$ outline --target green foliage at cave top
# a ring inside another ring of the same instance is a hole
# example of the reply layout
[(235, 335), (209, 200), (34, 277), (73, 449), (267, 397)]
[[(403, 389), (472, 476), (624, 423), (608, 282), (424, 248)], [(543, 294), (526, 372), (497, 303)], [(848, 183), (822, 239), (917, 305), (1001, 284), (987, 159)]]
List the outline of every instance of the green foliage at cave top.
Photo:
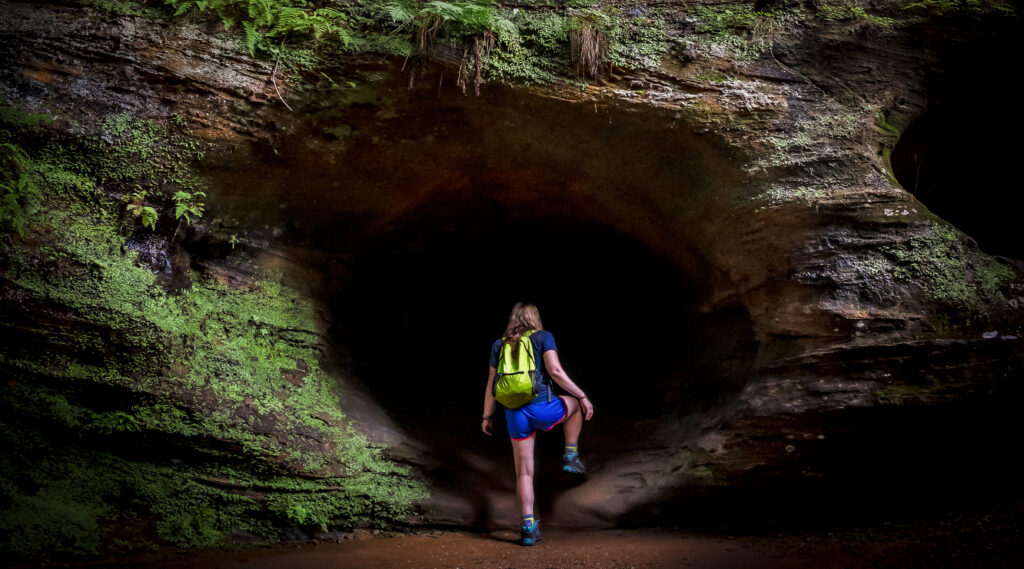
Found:
[[(595, 20), (609, 40), (608, 63), (624, 68), (655, 68), (670, 45), (665, 18), (645, 9), (624, 11), (609, 2), (540, 3), (521, 7), (508, 7), (490, 0), (368, 0), (364, 2), (308, 2), (300, 0), (165, 0), (174, 10), (174, 16), (217, 17), (227, 29), (243, 29), (245, 47), (254, 55), (262, 54), (278, 57), (287, 65), (293, 62), (300, 68), (316, 67), (318, 54), (346, 52), (374, 52), (405, 57), (428, 51), (435, 40), (459, 49), (482, 45), (478, 61), (467, 61), (468, 66), (482, 66), (482, 73), (493, 79), (526, 83), (547, 83), (569, 74), (569, 33), (583, 22)], [(319, 46), (298, 58), (296, 51), (310, 45)]]
[(423, 2), (418, 0), (393, 0), (383, 5), (383, 9), (389, 14), (393, 22), (400, 24), (425, 21), (433, 19), (458, 28), (457, 33), (470, 35), (493, 29), (498, 23), (496, 4), (488, 0), (456, 0), (448, 2), (437, 0)]
[[(998, 15), (1016, 16), (1016, 8), (1011, 0), (882, 0), (870, 3), (859, 0), (826, 0), (804, 5), (787, 0), (756, 8), (753, 2), (738, 2), (709, 5), (650, 6), (624, 2), (576, 0), (505, 4), (486, 0), (163, 0), (172, 16), (219, 19), (226, 29), (234, 30), (251, 54), (275, 57), (289, 69), (316, 68), (330, 53), (369, 52), (408, 57), (423, 49), (428, 41), (439, 37), (455, 47), (473, 46), (473, 38), (487, 36), (495, 56), (483, 62), (489, 75), (504, 81), (548, 82), (568, 75), (567, 33), (581, 22), (595, 23), (606, 33), (609, 43), (606, 62), (620, 68), (655, 68), (672, 43), (669, 27), (679, 28), (682, 19), (695, 23), (695, 35), (686, 39), (723, 53), (732, 53), (742, 62), (758, 58), (780, 32), (800, 25), (806, 18), (815, 17), (826, 22), (843, 22), (885, 30), (931, 17)], [(116, 14), (137, 14), (130, 6), (146, 4), (130, 0), (82, 0)]]
[(393, 38), (413, 42), (413, 32), (427, 30), (433, 35), (440, 31), (458, 37), (490, 31), (503, 24), (497, 16), (497, 5), (487, 0), (429, 0), (372, 0), (360, 3), (335, 1), (311, 2), (304, 0), (165, 0), (166, 4), (174, 8), (174, 16), (208, 14), (218, 17), (226, 29), (240, 26), (244, 31), (246, 48), (254, 55), (259, 51), (276, 51), (271, 47), (274, 43), (337, 40), (356, 49), (371, 49), (389, 44), (395, 49)]
[(258, 43), (265, 39), (285, 38), (290, 35), (297, 38), (307, 37), (316, 40), (332, 37), (348, 42), (350, 35), (348, 29), (349, 16), (340, 6), (318, 6), (304, 0), (165, 0), (166, 4), (175, 9), (174, 15), (178, 16), (190, 12), (208, 12), (220, 18), (225, 28), (229, 29), (238, 22), (244, 28), (246, 47), (254, 55)]

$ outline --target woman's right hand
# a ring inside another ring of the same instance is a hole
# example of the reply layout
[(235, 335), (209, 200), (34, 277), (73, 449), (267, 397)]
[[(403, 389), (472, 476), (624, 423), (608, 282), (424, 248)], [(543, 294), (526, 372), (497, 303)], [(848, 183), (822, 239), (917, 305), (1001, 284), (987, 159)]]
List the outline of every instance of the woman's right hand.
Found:
[(593, 415), (594, 409), (592, 404), (588, 398), (584, 397), (580, 402), (584, 415), (585, 420), (590, 420)]
[(492, 427), (493, 419), (487, 418), (482, 420), (481, 428), (484, 434), (488, 435), (488, 436), (492, 435)]

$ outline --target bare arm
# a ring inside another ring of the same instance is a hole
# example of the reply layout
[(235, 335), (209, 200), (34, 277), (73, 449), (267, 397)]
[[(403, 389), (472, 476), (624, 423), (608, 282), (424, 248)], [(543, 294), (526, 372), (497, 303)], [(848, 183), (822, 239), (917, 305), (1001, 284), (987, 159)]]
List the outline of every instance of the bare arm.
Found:
[(589, 421), (593, 414), (593, 406), (584, 392), (571, 380), (562, 367), (556, 350), (547, 350), (543, 355), (546, 368), (548, 372), (555, 381), (560, 386), (573, 396), (579, 399), (583, 410), (585, 419)]
[(492, 435), (492, 417), (495, 410), (495, 401), (492, 394), (493, 383), (496, 372), (495, 367), (490, 367), (489, 370), (487, 385), (485, 393), (482, 424), (481, 427), (483, 432), (488, 435)]

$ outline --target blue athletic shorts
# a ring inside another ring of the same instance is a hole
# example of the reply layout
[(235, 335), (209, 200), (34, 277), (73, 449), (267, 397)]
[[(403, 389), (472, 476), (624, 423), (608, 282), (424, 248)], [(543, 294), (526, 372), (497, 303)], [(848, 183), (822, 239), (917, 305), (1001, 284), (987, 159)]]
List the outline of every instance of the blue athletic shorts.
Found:
[(505, 409), (505, 415), (509, 437), (514, 440), (523, 440), (529, 438), (536, 430), (548, 431), (564, 419), (567, 413), (567, 406), (561, 397), (557, 397), (549, 401), (535, 402), (516, 409)]

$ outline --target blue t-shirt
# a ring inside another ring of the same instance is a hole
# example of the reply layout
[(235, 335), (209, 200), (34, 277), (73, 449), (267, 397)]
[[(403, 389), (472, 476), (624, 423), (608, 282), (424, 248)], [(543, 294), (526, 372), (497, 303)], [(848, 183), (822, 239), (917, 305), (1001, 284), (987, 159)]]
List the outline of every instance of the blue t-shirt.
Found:
[[(544, 330), (539, 330), (529, 336), (532, 345), (537, 367), (544, 381), (537, 388), (539, 393), (532, 402), (548, 401), (549, 386), (554, 383), (546, 368), (544, 361), (543, 354), (548, 351), (553, 350), (557, 350), (552, 334)], [(497, 368), (502, 345), (502, 339), (500, 338), (493, 343), (490, 356), (490, 367)]]

